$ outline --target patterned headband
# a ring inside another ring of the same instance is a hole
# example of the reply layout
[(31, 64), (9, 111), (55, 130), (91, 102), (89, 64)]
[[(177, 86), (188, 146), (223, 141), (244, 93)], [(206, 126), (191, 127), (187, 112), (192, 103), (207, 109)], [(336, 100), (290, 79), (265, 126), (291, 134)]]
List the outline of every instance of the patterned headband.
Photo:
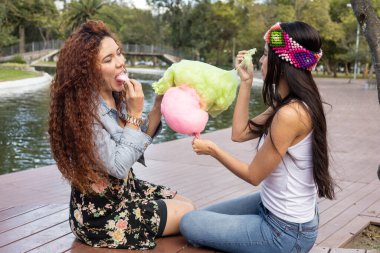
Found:
[(316, 53), (305, 48), (298, 43), (289, 36), (286, 32), (281, 29), (280, 23), (277, 23), (269, 29), (264, 36), (264, 40), (281, 59), (286, 61), (293, 65), (295, 68), (305, 69), (310, 71), (315, 68), (319, 60), (322, 56), (322, 50)]

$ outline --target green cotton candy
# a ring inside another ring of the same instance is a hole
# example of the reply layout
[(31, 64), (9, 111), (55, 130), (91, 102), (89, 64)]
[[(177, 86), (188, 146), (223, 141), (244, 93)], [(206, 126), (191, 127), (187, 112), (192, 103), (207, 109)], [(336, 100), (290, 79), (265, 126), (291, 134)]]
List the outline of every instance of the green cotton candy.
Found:
[(202, 104), (207, 112), (214, 117), (227, 110), (234, 100), (236, 95), (236, 92), (239, 81), (236, 70), (229, 70), (231, 71), (224, 70), (203, 62), (186, 60), (182, 60), (179, 62), (174, 64), (166, 70), (162, 78), (152, 85), (154, 90), (158, 95), (162, 95), (170, 88), (176, 86), (186, 85), (196, 90), (201, 99)]
[(247, 53), (245, 53), (244, 57), (241, 63), (240, 64), (243, 68), (247, 69), (249, 65), (252, 61), (252, 57), (256, 52), (256, 48), (255, 48), (248, 50)]

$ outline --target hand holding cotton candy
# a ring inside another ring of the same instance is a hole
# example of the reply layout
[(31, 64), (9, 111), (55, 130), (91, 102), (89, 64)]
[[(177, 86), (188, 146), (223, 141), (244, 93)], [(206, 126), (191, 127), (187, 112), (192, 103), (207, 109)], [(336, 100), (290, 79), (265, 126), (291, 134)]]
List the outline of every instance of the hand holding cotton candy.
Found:
[(229, 71), (218, 68), (209, 64), (197, 61), (182, 60), (181, 62), (175, 63), (165, 71), (164, 75), (158, 82), (154, 82), (152, 86), (156, 93), (160, 95), (165, 93), (169, 88), (185, 84), (189, 87), (195, 89), (205, 107), (204, 109), (212, 116), (214, 117), (227, 109), (232, 103), (235, 98), (239, 80), (237, 76), (236, 70), (231, 70)]
[(243, 67), (243, 68), (247, 69), (249, 65), (252, 61), (252, 57), (256, 52), (256, 48), (254, 48), (249, 50), (248, 50), (246, 54), (245, 52), (244, 58), (240, 64), (239, 66)]
[(197, 138), (204, 129), (208, 120), (208, 113), (201, 108), (201, 103), (200, 98), (194, 89), (190, 88), (185, 85), (181, 85), (183, 86), (169, 88), (164, 95), (161, 105), (161, 112), (164, 117), (166, 122), (171, 129), (179, 133), (190, 135), (195, 135)]
[[(157, 82), (153, 83), (153, 88), (157, 94), (164, 96), (161, 108), (162, 113), (169, 127), (173, 130), (180, 133), (198, 136), (200, 132), (202, 132), (206, 125), (208, 120), (208, 113), (214, 117), (227, 109), (232, 103), (235, 98), (239, 79), (238, 79), (236, 70), (227, 71), (216, 67), (209, 64), (197, 61), (182, 60), (182, 61), (173, 65), (165, 71), (164, 76)], [(252, 60), (252, 56), (256, 51), (256, 49), (252, 49), (247, 52), (241, 65), (244, 65), (246, 69)], [(185, 87), (180, 85), (186, 84)]]

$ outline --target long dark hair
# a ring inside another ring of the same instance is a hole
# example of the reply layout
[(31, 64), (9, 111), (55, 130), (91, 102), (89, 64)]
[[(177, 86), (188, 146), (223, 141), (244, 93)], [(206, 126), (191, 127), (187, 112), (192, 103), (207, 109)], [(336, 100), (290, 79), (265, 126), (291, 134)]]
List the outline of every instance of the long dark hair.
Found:
[[(318, 189), (318, 193), (319, 197), (325, 197), (332, 200), (335, 196), (334, 189), (335, 184), (329, 172), (329, 154), (328, 149), (326, 120), (321, 98), (316, 84), (312, 76), (310, 71), (296, 68), (291, 65), (287, 62), (282, 60), (274, 53), (272, 49), (268, 45), (268, 61), (267, 72), (262, 91), (264, 103), (274, 109), (272, 114), (262, 126), (250, 120), (249, 125), (252, 132), (256, 134), (267, 134), (270, 129), (271, 124), (276, 113), (279, 109), (293, 100), (301, 101), (300, 105), (304, 107), (309, 113), (311, 118), (313, 130), (312, 150), (313, 160), (313, 171), (314, 179)], [(281, 23), (281, 28), (300, 44), (307, 49), (316, 52), (320, 50), (322, 42), (318, 32), (312, 27), (305, 23), (296, 21), (289, 23)], [(284, 78), (289, 88), (289, 95), (285, 98), (281, 98), (278, 92), (280, 78)]]

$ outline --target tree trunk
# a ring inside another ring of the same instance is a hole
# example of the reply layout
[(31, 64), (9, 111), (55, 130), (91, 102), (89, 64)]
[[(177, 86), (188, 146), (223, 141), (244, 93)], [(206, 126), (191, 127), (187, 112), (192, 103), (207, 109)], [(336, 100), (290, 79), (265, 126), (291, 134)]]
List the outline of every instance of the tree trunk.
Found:
[(374, 65), (372, 64), (371, 64), (369, 72), (368, 82), (370, 83), (371, 81), (374, 69)]
[(25, 52), (25, 29), (23, 25), (20, 25), (19, 28), (19, 52), (20, 54), (24, 54)]
[(351, 0), (351, 4), (356, 17), (366, 38), (368, 44), (372, 53), (373, 63), (375, 70), (377, 83), (378, 99), (380, 105), (380, 47), (379, 43), (380, 39), (380, 21), (372, 5), (370, 0)]
[(332, 68), (333, 70), (332, 62), (331, 64), (332, 60), (330, 59), (327, 60), (326, 69), (327, 75), (331, 75), (333, 71)]

